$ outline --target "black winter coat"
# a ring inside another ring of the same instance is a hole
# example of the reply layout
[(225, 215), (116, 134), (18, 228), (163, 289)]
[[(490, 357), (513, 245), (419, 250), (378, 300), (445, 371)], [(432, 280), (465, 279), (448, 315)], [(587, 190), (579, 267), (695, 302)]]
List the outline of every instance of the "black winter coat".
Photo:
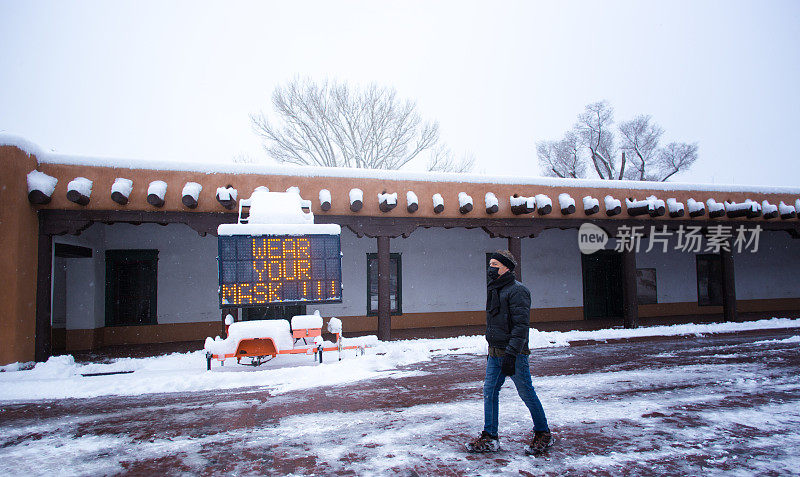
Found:
[(517, 354), (528, 346), (531, 298), (529, 289), (515, 279), (513, 273), (509, 271), (487, 285), (487, 292), (486, 319), (487, 323), (486, 338), (490, 347), (505, 348), (507, 353)]

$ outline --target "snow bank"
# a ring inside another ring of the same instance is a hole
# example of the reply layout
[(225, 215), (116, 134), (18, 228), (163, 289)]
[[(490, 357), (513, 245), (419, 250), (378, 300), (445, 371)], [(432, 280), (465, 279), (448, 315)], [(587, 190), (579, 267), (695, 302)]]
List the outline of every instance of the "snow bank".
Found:
[[(375, 336), (342, 339), (346, 346), (375, 345), (365, 350), (366, 356), (358, 356), (358, 352), (347, 350), (344, 361), (338, 361), (338, 352), (326, 352), (323, 364), (315, 363), (312, 357), (304, 355), (281, 356), (256, 368), (236, 365), (231, 359), (229, 365), (206, 372), (205, 352), (176, 353), (150, 358), (126, 358), (107, 363), (76, 364), (71, 356), (57, 356), (26, 370), (18, 364), (5, 366), (0, 374), (0, 401), (94, 397), (105, 395), (136, 395), (149, 393), (211, 391), (255, 386), (267, 390), (272, 394), (324, 385), (346, 383), (389, 376), (393, 373), (402, 373), (396, 367), (429, 360), (438, 355), (485, 354), (488, 347), (483, 336), (379, 342)], [(659, 336), (697, 335), (767, 329), (785, 329), (800, 328), (800, 319), (775, 318), (767, 320), (738, 323), (690, 324), (648, 327), (635, 329), (610, 329), (591, 331), (546, 332), (530, 329), (529, 345), (532, 349), (565, 346), (577, 341), (598, 341)], [(241, 322), (231, 325), (231, 335), (240, 336), (263, 335), (267, 332), (278, 334), (279, 346), (292, 347), (287, 320), (271, 320), (275, 324), (263, 326), (253, 322)], [(783, 340), (751, 343), (756, 344), (792, 344), (800, 342), (800, 336)], [(81, 374), (133, 371), (129, 374), (87, 377)], [(340, 320), (333, 318), (329, 321), (329, 329), (342, 326)], [(215, 339), (212, 346), (220, 346)], [(299, 374), (297, 366), (304, 366)]]

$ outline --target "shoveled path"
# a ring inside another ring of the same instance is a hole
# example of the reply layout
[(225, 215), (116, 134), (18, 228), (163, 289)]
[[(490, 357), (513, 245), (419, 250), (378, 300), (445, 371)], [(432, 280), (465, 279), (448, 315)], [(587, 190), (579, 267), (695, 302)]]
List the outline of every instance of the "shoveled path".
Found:
[(501, 395), (501, 433), (506, 451), (492, 455), (472, 455), (462, 452), (462, 443), (480, 432), (482, 425), (481, 392), (485, 358), (474, 355), (443, 356), (402, 369), (417, 371), (416, 375), (395, 379), (380, 379), (273, 396), (253, 389), (53, 401), (0, 406), (0, 473), (14, 475), (255, 475), (293, 474), (466, 475), (501, 473), (516, 475), (631, 475), (756, 473), (766, 475), (788, 475), (800, 470), (800, 372), (800, 344), (778, 341), (799, 334), (798, 329), (700, 337), (631, 340), (534, 350), (530, 360), (534, 381), (558, 442), (546, 458), (530, 459), (521, 453), (531, 422), (509, 381)]

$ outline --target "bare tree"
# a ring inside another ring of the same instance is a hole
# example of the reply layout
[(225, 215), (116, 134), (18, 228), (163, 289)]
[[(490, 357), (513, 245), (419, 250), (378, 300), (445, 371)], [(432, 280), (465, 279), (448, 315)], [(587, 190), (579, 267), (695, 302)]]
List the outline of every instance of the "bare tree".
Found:
[(678, 143), (672, 142), (660, 150), (656, 158), (654, 165), (658, 173), (659, 181), (665, 181), (678, 172), (688, 169), (697, 160), (698, 147), (698, 143)]
[(373, 85), (363, 88), (352, 88), (344, 83), (335, 82), (318, 84), (309, 80), (294, 80), (276, 89), (271, 97), (276, 119), (272, 120), (264, 113), (250, 116), (255, 132), (262, 137), (266, 151), (278, 161), (304, 165), (385, 169), (399, 169), (421, 153), (435, 146), (439, 139), (438, 122), (422, 122), (413, 101), (398, 99), (394, 89)]
[(590, 163), (599, 178), (610, 180), (626, 179), (648, 181), (665, 181), (678, 172), (688, 170), (697, 159), (698, 145), (672, 142), (665, 147), (659, 146), (664, 130), (652, 121), (650, 115), (640, 115), (615, 127), (612, 108), (605, 100), (587, 105), (584, 111), (578, 115), (578, 119), (572, 130), (568, 131), (561, 141), (544, 141), (537, 144), (537, 153), (542, 171), (546, 175), (561, 177), (586, 177), (586, 163)]
[(471, 153), (464, 153), (460, 158), (456, 158), (455, 154), (450, 149), (444, 145), (441, 144), (432, 149), (427, 165), (427, 170), (430, 172), (434, 171), (443, 172), (468, 173), (473, 170), (475, 162), (475, 156)]
[(542, 141), (537, 144), (537, 152), (539, 157), (542, 173), (548, 176), (565, 178), (569, 177), (573, 178), (584, 177), (586, 167), (585, 163), (580, 155), (581, 144), (577, 135), (572, 131), (568, 131), (563, 139), (559, 141)]
[(232, 163), (249, 164), (254, 164), (258, 162), (258, 159), (244, 152), (240, 152), (233, 155), (231, 159)]
[[(583, 144), (589, 151), (591, 160), (596, 172), (601, 179), (613, 179), (616, 171), (615, 157), (616, 157), (615, 135), (612, 128), (613, 124), (613, 110), (605, 100), (587, 105), (584, 112), (579, 114), (575, 129)], [(620, 179), (624, 170), (624, 162), (620, 170)]]
[(652, 174), (648, 175), (649, 166), (652, 166), (659, 154), (659, 143), (664, 131), (661, 127), (651, 122), (651, 117), (647, 115), (640, 115), (631, 120), (623, 122), (619, 125), (619, 130), (622, 141), (622, 149), (632, 154), (629, 162), (631, 173), (626, 178), (638, 180), (656, 180)]

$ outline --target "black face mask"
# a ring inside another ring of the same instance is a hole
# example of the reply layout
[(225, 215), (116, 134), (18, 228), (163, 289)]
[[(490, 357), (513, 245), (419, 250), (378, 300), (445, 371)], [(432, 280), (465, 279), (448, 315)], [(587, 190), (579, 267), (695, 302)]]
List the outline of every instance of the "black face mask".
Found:
[(491, 282), (499, 278), (499, 267), (488, 267), (487, 272), (487, 283)]

